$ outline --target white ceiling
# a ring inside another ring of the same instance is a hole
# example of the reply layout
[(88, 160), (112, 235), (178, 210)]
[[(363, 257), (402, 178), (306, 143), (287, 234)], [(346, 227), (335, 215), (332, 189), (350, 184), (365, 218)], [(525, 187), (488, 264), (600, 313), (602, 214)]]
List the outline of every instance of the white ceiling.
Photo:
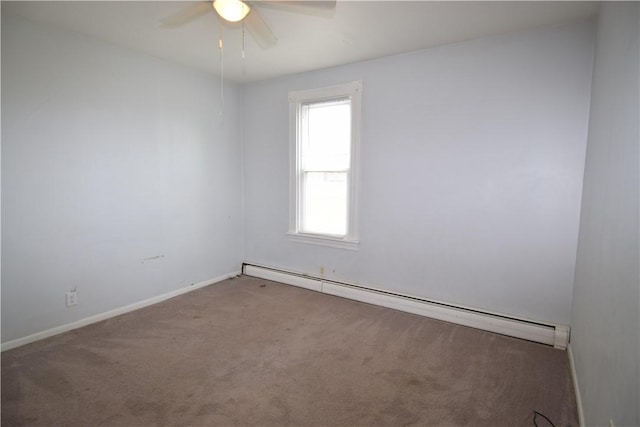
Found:
[[(242, 43), (242, 30), (240, 25), (223, 27), (225, 80), (254, 81), (277, 76), (396, 54), (496, 34), (589, 19), (595, 15), (599, 2), (527, 2), (523, 1), (505, 2), (355, 1), (338, 0), (335, 11), (329, 16), (313, 16), (263, 7), (257, 8), (278, 39), (276, 46), (262, 50), (247, 32), (245, 38), (245, 61), (241, 59)], [(161, 20), (189, 6), (191, 2), (124, 1), (114, 2), (86, 1), (58, 2), (10, 2), (2, 1), (2, 14), (17, 14), (31, 20), (65, 28), (132, 49), (201, 69), (214, 74), (220, 75), (220, 53), (218, 49), (219, 21), (213, 11), (179, 28), (168, 28), (161, 25)]]

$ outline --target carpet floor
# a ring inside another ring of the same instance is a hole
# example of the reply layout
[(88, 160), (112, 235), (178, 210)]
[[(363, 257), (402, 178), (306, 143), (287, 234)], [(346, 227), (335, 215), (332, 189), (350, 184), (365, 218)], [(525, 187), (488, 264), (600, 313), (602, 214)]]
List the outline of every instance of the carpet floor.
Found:
[(188, 426), (526, 426), (552, 426), (542, 415), (558, 426), (578, 426), (575, 399), (566, 352), (538, 344), (245, 276), (212, 285), (146, 308), (2, 353), (1, 378), (1, 421), (3, 426)]

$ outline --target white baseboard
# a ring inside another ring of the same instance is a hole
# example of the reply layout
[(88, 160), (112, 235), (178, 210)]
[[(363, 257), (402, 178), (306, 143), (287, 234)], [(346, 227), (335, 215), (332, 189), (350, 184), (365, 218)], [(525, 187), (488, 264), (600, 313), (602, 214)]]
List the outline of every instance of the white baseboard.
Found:
[(411, 296), (398, 294), (351, 284), (326, 280), (298, 273), (260, 266), (243, 264), (243, 273), (247, 275), (301, 287), (324, 293), (411, 313), (440, 320), (541, 343), (553, 346), (560, 349), (566, 349), (569, 336), (569, 327), (565, 325), (556, 325), (516, 318), (498, 313), (492, 313), (473, 308), (452, 305)]
[(154, 297), (112, 310), (95, 315), (67, 324), (59, 326), (24, 337), (9, 341), (1, 344), (1, 351), (5, 351), (59, 334), (127, 313), (133, 311), (155, 304), (200, 288), (217, 283), (240, 274), (240, 272), (234, 272), (185, 287)]
[(575, 362), (571, 345), (569, 344), (567, 349), (572, 379), (575, 393), (579, 424), (580, 427), (584, 427), (584, 414), (580, 390), (578, 382), (578, 378), (575, 366)]
[(249, 265), (245, 265), (243, 273), (247, 275), (261, 278), (291, 285), (319, 292), (322, 292), (322, 283), (318, 280), (282, 271), (257, 267)]

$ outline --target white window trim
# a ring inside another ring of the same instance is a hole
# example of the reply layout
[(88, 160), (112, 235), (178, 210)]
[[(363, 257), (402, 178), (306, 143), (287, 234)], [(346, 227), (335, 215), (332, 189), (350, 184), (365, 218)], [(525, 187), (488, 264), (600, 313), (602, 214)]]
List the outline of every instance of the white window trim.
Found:
[[(359, 243), (359, 227), (358, 220), (359, 216), (360, 152), (361, 118), (361, 103), (362, 81), (354, 81), (349, 83), (327, 87), (307, 90), (289, 92), (290, 118), (290, 202), (289, 229), (287, 233), (291, 241), (348, 249), (358, 249)], [(299, 217), (300, 183), (298, 177), (298, 171), (300, 162), (298, 146), (300, 127), (299, 114), (302, 103), (330, 100), (345, 97), (349, 97), (351, 101), (351, 164), (348, 189), (348, 215), (347, 234), (343, 236), (335, 236), (298, 232)]]

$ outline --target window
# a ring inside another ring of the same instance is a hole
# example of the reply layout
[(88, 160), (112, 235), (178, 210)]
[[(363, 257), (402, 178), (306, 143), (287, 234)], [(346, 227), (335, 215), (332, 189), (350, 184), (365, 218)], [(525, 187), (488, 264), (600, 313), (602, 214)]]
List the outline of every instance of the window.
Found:
[(304, 91), (296, 91), (289, 94), (291, 121), (291, 206), (289, 234), (294, 240), (347, 248), (356, 248), (358, 243), (357, 226), (357, 166), (359, 149), (361, 81), (348, 84)]

